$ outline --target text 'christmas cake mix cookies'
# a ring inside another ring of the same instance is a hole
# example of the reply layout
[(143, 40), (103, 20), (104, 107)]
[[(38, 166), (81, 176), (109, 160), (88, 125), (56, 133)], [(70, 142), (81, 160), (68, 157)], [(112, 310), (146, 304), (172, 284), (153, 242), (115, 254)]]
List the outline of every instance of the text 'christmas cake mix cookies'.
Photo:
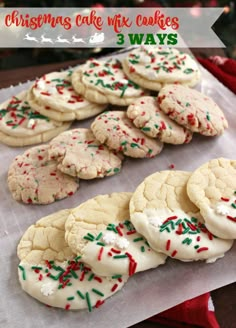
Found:
[(106, 107), (106, 105), (100, 105), (92, 103), (85, 99), (74, 90), (71, 83), (71, 71), (66, 71), (62, 72), (53, 72), (45, 75), (36, 81), (29, 91), (28, 96), (28, 101), (33, 108), (42, 114), (59, 121), (82, 120), (101, 113)]
[(113, 151), (109, 150), (106, 146), (101, 144), (95, 137), (90, 129), (74, 129), (61, 134), (50, 142), (49, 156), (58, 162), (57, 168), (64, 173), (84, 179), (91, 179), (114, 175), (120, 171), (122, 163), (121, 156), (116, 155)]
[(150, 158), (155, 156), (161, 152), (163, 145), (159, 140), (155, 140), (146, 136), (137, 128), (133, 124), (127, 117), (126, 112), (120, 111), (110, 111), (102, 114), (97, 117), (92, 124), (91, 128), (96, 138), (102, 143), (106, 144), (110, 148), (115, 150), (121, 152), (127, 156), (138, 158)]
[(179, 125), (172, 120), (164, 113), (160, 109), (157, 101), (154, 97), (146, 96), (138, 99), (128, 107), (127, 111), (127, 115), (132, 121), (135, 126), (140, 129), (145, 134), (150, 137), (155, 138), (159, 138), (163, 143), (178, 144), (189, 143), (192, 138), (192, 132), (185, 128)]
[(164, 48), (152, 46), (142, 46), (135, 49), (129, 53), (123, 62), (123, 67), (126, 74), (129, 78), (144, 88), (152, 90), (159, 90), (166, 84), (177, 83), (192, 87), (198, 83), (200, 79), (200, 72), (197, 63), (190, 55), (180, 52), (176, 49), (172, 48)]
[(131, 221), (136, 229), (146, 238), (153, 249), (164, 253), (170, 257), (184, 261), (205, 260), (210, 263), (223, 256), (231, 247), (234, 241), (217, 238), (208, 231), (203, 222), (203, 219), (197, 207), (192, 203), (188, 197), (186, 189), (187, 182), (191, 174), (183, 171), (160, 171), (148, 177), (139, 185), (130, 201), (130, 209)]
[(129, 213), (129, 203), (132, 193), (114, 193), (110, 195), (101, 195), (87, 201), (71, 211), (71, 213), (66, 223), (66, 239), (70, 247), (78, 256), (82, 256), (84, 262), (88, 264), (96, 274), (111, 276), (128, 275), (130, 276), (137, 272), (156, 267), (165, 262), (166, 256), (151, 250), (149, 245), (143, 236), (138, 233), (130, 222)]
[(162, 111), (166, 113), (169, 117), (193, 132), (197, 132), (206, 136), (212, 136), (221, 135), (228, 126), (228, 124), (223, 112), (213, 100), (207, 96), (195, 90), (184, 87), (180, 85), (169, 85), (160, 90), (158, 97), (158, 102)]
[(42, 145), (27, 150), (22, 155), (18, 155), (10, 166), (8, 173), (8, 185), (14, 199), (29, 204), (48, 204), (74, 194), (74, 193), (78, 188), (78, 182), (73, 178), (60, 172), (57, 168), (57, 162), (54, 160), (50, 160), (48, 152), (49, 146), (47, 145)]
[(113, 277), (108, 278), (95, 275), (88, 266), (84, 265), (81, 258), (75, 255), (70, 249), (64, 239), (65, 227), (65, 222), (70, 210), (62, 210), (39, 220), (27, 229), (20, 242), (17, 249), (18, 256), (21, 261), (18, 267), (18, 271), (19, 279), (22, 289), (31, 296), (41, 302), (54, 307), (58, 307), (67, 310), (72, 310), (87, 309), (91, 312), (93, 307), (97, 308), (103, 304), (105, 299), (119, 291), (128, 278), (120, 276), (119, 278)]
[(107, 103), (124, 106), (129, 104), (140, 96), (147, 94), (146, 91), (134, 82), (128, 79), (124, 73), (120, 61), (117, 59), (100, 60), (100, 61), (92, 59), (73, 72), (72, 77), (72, 83), (75, 90), (89, 100), (99, 104), (105, 104)]
[(27, 93), (28, 92), (24, 91), (6, 101), (0, 105), (0, 141), (10, 146), (15, 146), (15, 147), (35, 144), (48, 141), (57, 135), (65, 130), (70, 127), (70, 122), (64, 123), (53, 120), (49, 118), (34, 111), (31, 107), (27, 101)]
[(190, 200), (199, 207), (201, 213), (204, 218), (206, 227), (215, 235), (226, 239), (236, 239), (236, 160), (232, 160), (223, 158), (214, 159), (204, 164), (194, 171), (189, 180), (187, 186), (187, 190)]

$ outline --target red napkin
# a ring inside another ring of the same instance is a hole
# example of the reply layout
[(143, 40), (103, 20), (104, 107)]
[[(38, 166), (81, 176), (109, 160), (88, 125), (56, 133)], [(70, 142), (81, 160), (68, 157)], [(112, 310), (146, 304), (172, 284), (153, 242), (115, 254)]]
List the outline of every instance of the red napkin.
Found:
[(236, 94), (236, 60), (226, 58), (218, 56), (213, 56), (215, 57), (210, 57), (206, 59), (201, 58), (197, 58), (200, 63), (209, 71), (221, 82), (227, 87), (234, 93)]
[(214, 310), (214, 306), (209, 292), (193, 299), (189, 300), (174, 307), (163, 312), (148, 319), (150, 321), (162, 324), (172, 328), (187, 328), (191, 327), (208, 328), (220, 328), (215, 316)]

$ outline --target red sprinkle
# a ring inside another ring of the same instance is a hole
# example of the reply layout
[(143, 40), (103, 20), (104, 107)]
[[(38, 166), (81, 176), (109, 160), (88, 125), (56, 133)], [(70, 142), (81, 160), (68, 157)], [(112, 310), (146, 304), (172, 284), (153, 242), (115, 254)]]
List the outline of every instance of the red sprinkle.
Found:
[(227, 202), (231, 199), (227, 198), (221, 197), (221, 200)]
[(200, 252), (208, 250), (208, 247), (202, 247), (198, 249), (197, 252), (197, 253), (201, 253)]
[(98, 308), (103, 304), (106, 302), (103, 300), (98, 300), (95, 305), (96, 308)]
[(196, 240), (199, 242), (201, 238), (200, 237), (199, 235)]
[(171, 220), (173, 220), (177, 219), (177, 216), (170, 216), (172, 217), (168, 217), (163, 223), (164, 224)]
[(43, 275), (41, 273), (38, 278), (39, 282), (40, 281), (43, 279)]
[(101, 261), (102, 257), (102, 252), (103, 254), (104, 247), (101, 247), (98, 254), (98, 261)]
[(227, 218), (228, 219), (234, 222), (236, 222), (236, 217), (233, 217), (228, 215)]
[(177, 254), (177, 250), (174, 250), (171, 255), (171, 257), (173, 257)]
[(113, 285), (113, 287), (111, 289), (112, 293), (113, 292), (118, 288), (118, 284), (117, 284)]
[(95, 276), (96, 277), (92, 278), (100, 283), (102, 283), (102, 278)]
[(112, 256), (114, 255), (110, 252), (106, 253), (109, 255), (107, 256)]
[(39, 155), (38, 154), (38, 159), (41, 160), (43, 160), (43, 156)]
[(136, 230), (130, 230), (132, 231), (129, 231), (125, 234), (129, 235), (137, 233), (136, 232)]
[(120, 228), (121, 227), (116, 227), (116, 229), (119, 235), (122, 236), (123, 236), (123, 234)]
[(170, 164), (169, 167), (170, 169), (174, 169), (175, 167), (175, 165), (174, 164)]
[(71, 305), (70, 304), (66, 304), (65, 309), (65, 310), (69, 310)]
[(81, 275), (79, 280), (82, 281), (84, 280), (85, 275), (85, 271), (82, 271)]
[(166, 244), (166, 250), (169, 251), (171, 242), (171, 240), (168, 240)]
[(111, 250), (113, 253), (120, 254), (121, 252), (122, 251), (112, 248), (111, 249)]
[(74, 193), (72, 191), (68, 193), (68, 196), (72, 196)]
[(41, 94), (46, 96), (50, 96), (50, 93), (46, 92), (41, 92)]

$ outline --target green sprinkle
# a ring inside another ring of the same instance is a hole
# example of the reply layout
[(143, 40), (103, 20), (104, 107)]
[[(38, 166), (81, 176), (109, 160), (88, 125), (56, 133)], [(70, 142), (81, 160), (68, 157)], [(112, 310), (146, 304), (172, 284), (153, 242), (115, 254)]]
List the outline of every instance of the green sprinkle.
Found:
[(145, 247), (143, 246), (141, 246), (140, 250), (141, 248), (141, 252), (145, 252)]
[(78, 289), (77, 292), (78, 296), (82, 299), (85, 299), (85, 297)]
[(146, 65), (145, 68), (150, 68), (152, 66), (150, 65)]
[(160, 232), (163, 232), (165, 229), (169, 234), (170, 232), (170, 230), (168, 226), (165, 227), (161, 228), (160, 227)]
[(121, 170), (118, 168), (114, 168), (113, 172), (114, 171), (116, 173), (117, 173)]
[(118, 275), (114, 275), (113, 274), (112, 279), (118, 279), (122, 277), (122, 275), (120, 274), (116, 274)]
[(81, 259), (82, 256), (76, 256), (78, 257), (74, 257), (76, 258), (74, 259), (76, 263), (77, 263), (79, 259)]
[(97, 242), (96, 244), (102, 246), (106, 246), (106, 244), (101, 242)]
[(144, 127), (140, 130), (145, 131), (150, 131), (152, 129), (149, 127)]
[(236, 204), (234, 203), (232, 203), (231, 205), (235, 210), (236, 208)]
[[(185, 229), (182, 233), (183, 234), (185, 234), (189, 232), (190, 228), (189, 227)], [(193, 232), (192, 230), (191, 232)]]
[(98, 148), (98, 145), (89, 144), (87, 147), (90, 148), (88, 147)]
[(63, 286), (61, 283), (58, 287), (58, 289), (61, 289)]
[(210, 116), (208, 112), (206, 116), (206, 117), (209, 122), (210, 120)]
[(87, 236), (84, 236), (83, 239), (90, 241), (94, 241), (94, 238), (91, 238)]
[(129, 59), (129, 62), (132, 64), (138, 64), (139, 62), (140, 61), (134, 60)]
[(113, 256), (114, 259), (118, 259), (127, 258), (127, 255), (125, 254), (123, 255), (117, 255)]
[(42, 270), (42, 267), (36, 266), (32, 266), (31, 269), (36, 270)]
[(127, 141), (123, 141), (122, 143), (121, 141), (121, 146), (123, 146), (127, 144), (128, 142)]
[(22, 266), (20, 265), (18, 266), (19, 268), (22, 272), (22, 279), (25, 280), (26, 280), (26, 275), (25, 268)]
[(128, 85), (126, 85), (122, 88), (122, 92), (120, 96), (122, 98), (124, 96), (125, 92), (128, 87)]
[(198, 219), (194, 217), (191, 217), (191, 221), (195, 223), (199, 222), (198, 221)]
[(62, 267), (58, 266), (52, 265), (52, 268), (57, 271), (63, 271), (64, 273), (64, 269)]
[(70, 282), (66, 284), (68, 285), (66, 286), (72, 286), (72, 283)]
[(95, 240), (98, 240), (102, 237), (103, 233), (101, 231), (96, 238)]
[(86, 299), (89, 312), (93, 311), (92, 310), (91, 301), (90, 300), (90, 296), (88, 292), (87, 291), (85, 295)]
[(93, 273), (89, 276), (88, 281), (94, 280), (93, 279), (95, 275)]
[(68, 296), (67, 300), (70, 301), (74, 300), (75, 297), (73, 296), (69, 297)]
[(133, 148), (139, 148), (139, 145), (136, 143), (132, 143), (129, 145)]
[(78, 277), (77, 273), (73, 270), (71, 269), (70, 271), (72, 275), (76, 280)]
[(190, 103), (187, 102), (185, 105), (187, 107), (191, 106)]
[(182, 242), (182, 244), (185, 244), (190, 245), (192, 243), (192, 239), (188, 238), (185, 238)]
[(187, 233), (192, 234), (198, 234), (200, 232), (196, 230), (194, 231), (191, 230)]
[(47, 269), (45, 269), (45, 273), (48, 273), (50, 271)]
[(144, 240), (143, 239), (143, 237), (139, 237), (134, 239), (133, 238), (133, 242), (136, 242)]
[(195, 248), (196, 249), (197, 249), (201, 246), (197, 245), (193, 247)]
[(102, 296), (103, 298), (104, 294), (98, 290), (94, 288), (92, 288), (92, 291), (100, 296)]
[(193, 72), (194, 72), (194, 70), (190, 68), (188, 68), (183, 71), (185, 74), (189, 74)]
[(149, 243), (146, 241), (145, 240), (145, 244), (149, 247), (150, 247)]
[(181, 219), (177, 220), (178, 221), (174, 224), (177, 226), (182, 222), (182, 219)]
[(49, 277), (54, 280), (58, 280), (63, 273), (64, 272), (60, 272), (59, 274), (55, 276), (51, 274), (50, 275)]
[(87, 233), (87, 237), (88, 236), (94, 239), (95, 238), (91, 233)]

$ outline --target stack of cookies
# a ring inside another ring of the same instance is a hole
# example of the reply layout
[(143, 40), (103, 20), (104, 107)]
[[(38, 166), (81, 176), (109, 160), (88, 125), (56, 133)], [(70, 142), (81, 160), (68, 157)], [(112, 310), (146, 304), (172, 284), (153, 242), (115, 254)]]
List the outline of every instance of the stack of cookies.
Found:
[(20, 283), (23, 289), (30, 295), (45, 304), (66, 309), (87, 309), (91, 312), (93, 307), (100, 307), (108, 297), (120, 290), (128, 279), (138, 272), (154, 268), (165, 263), (168, 257), (187, 262), (201, 260), (211, 263), (222, 257), (231, 248), (236, 237), (236, 199), (235, 195), (236, 185), (236, 161), (220, 158), (209, 161), (191, 173), (183, 171), (160, 171), (146, 178), (137, 188), (133, 194), (125, 192), (97, 196), (81, 204), (77, 208), (57, 212), (39, 220), (32, 226), (27, 229), (19, 243), (17, 251), (20, 262), (18, 269)]

